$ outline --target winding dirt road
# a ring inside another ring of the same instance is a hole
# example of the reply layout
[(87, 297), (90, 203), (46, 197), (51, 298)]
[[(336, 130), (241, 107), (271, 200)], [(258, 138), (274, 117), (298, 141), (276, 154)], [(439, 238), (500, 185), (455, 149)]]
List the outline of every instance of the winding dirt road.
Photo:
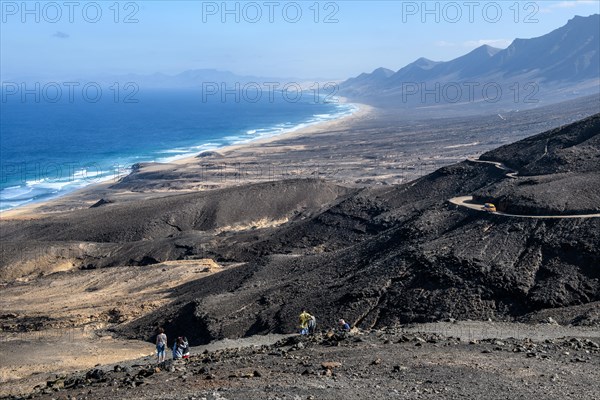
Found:
[(518, 172), (509, 168), (505, 165), (503, 163), (491, 161), (480, 160), (476, 159), (469, 158), (466, 160), (472, 162), (477, 163), (481, 163), (493, 165), (498, 168), (506, 172), (506, 176), (513, 179), (517, 179)]
[[(571, 219), (594, 218), (600, 218), (600, 213), (575, 215), (548, 215), (544, 216), (532, 215), (520, 215), (501, 212), (495, 212), (492, 214), (518, 218), (541, 219)], [(449, 202), (455, 205), (483, 212), (489, 212), (484, 209), (484, 204), (479, 204), (474, 202), (473, 196), (460, 196), (449, 199)], [(506, 171), (506, 176), (512, 179), (517, 179), (518, 172), (511, 169), (499, 162), (487, 161), (482, 160), (468, 159), (471, 162), (491, 164), (504, 171)]]

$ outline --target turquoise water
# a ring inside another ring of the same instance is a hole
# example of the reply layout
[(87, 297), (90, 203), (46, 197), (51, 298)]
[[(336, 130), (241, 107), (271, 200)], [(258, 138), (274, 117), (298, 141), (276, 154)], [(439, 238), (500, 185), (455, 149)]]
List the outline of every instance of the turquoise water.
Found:
[(192, 155), (203, 151), (267, 136), (273, 136), (323, 121), (332, 120), (351, 113), (357, 108), (352, 105), (327, 102), (308, 95), (295, 102), (288, 101), (282, 96), (266, 97), (256, 102), (225, 100), (218, 98), (203, 99), (196, 91), (174, 90), (156, 90), (136, 94), (136, 103), (115, 102), (109, 95), (97, 102), (65, 98), (53, 103), (42, 97), (2, 96), (0, 127), (0, 210), (7, 210), (29, 203), (59, 196), (79, 188), (123, 175), (137, 162), (166, 162)]

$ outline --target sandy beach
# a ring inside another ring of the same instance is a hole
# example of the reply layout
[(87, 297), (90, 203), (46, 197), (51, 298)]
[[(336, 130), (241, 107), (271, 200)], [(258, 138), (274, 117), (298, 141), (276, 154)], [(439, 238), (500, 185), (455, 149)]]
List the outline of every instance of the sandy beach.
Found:
[[(251, 140), (247, 142), (226, 146), (213, 151), (200, 152), (196, 155), (179, 159), (169, 163), (143, 163), (134, 173), (141, 174), (168, 174), (181, 173), (187, 176), (197, 174), (196, 178), (192, 176), (187, 184), (177, 187), (159, 187), (131, 190), (112, 187), (124, 176), (118, 176), (106, 181), (95, 183), (53, 199), (26, 204), (13, 209), (0, 212), (0, 219), (31, 219), (54, 213), (89, 207), (102, 198), (110, 197), (114, 201), (126, 201), (177, 193), (218, 188), (276, 178), (274, 170), (269, 174), (266, 167), (252, 168), (253, 172), (244, 174), (243, 164), (256, 165), (263, 159), (289, 151), (305, 149), (305, 145), (287, 146), (286, 141), (300, 141), (306, 137), (317, 137), (328, 132), (349, 130), (355, 124), (372, 120), (377, 113), (376, 109), (368, 105), (352, 103), (357, 109), (354, 113), (329, 121), (322, 122), (282, 134)], [(214, 160), (218, 162), (218, 173), (223, 176), (210, 179), (205, 173), (206, 168), (199, 168), (199, 160)], [(231, 175), (232, 171), (237, 174), (233, 180), (224, 176)], [(341, 97), (340, 102), (346, 102)], [(284, 167), (281, 171), (288, 170)]]
[[(563, 109), (555, 110), (552, 117), (545, 116), (543, 109), (505, 115), (503, 121), (495, 114), (474, 117), (413, 119), (401, 113), (357, 103), (357, 112), (336, 120), (324, 122), (283, 134), (225, 147), (167, 163), (142, 163), (135, 165), (131, 173), (91, 185), (48, 201), (29, 204), (0, 213), (0, 219), (31, 219), (46, 215), (90, 207), (99, 202), (121, 203), (179, 194), (237, 186), (245, 184), (293, 179), (322, 179), (349, 187), (386, 186), (404, 183), (428, 174), (441, 167), (472, 158), (501, 145), (515, 141), (549, 128), (562, 121), (574, 121), (578, 116), (593, 113), (595, 103), (566, 105)], [(525, 127), (518, 121), (531, 120)]]

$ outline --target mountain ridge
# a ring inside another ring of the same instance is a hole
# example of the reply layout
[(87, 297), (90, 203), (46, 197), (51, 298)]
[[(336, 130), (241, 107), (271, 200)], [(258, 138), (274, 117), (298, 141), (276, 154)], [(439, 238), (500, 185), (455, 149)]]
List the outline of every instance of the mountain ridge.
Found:
[[(340, 93), (352, 100), (369, 100), (376, 105), (384, 105), (392, 100), (395, 106), (405, 103), (407, 93), (420, 85), (422, 90), (434, 88), (435, 85), (492, 84), (504, 89), (504, 93), (510, 93), (516, 85), (520, 85), (519, 90), (529, 83), (537, 85), (536, 91), (548, 94), (539, 98), (551, 98), (550, 91), (555, 95), (573, 87), (581, 86), (586, 93), (596, 92), (600, 79), (600, 14), (594, 14), (587, 17), (578, 16), (568, 21), (567, 24), (545, 35), (528, 39), (515, 39), (505, 50), (497, 49), (487, 45), (481, 46), (460, 57), (444, 62), (433, 61), (422, 57), (398, 70), (391, 77), (362, 73), (359, 84), (353, 78), (340, 83)], [(408, 106), (421, 106), (434, 103), (465, 103), (463, 96), (457, 101), (442, 96), (436, 96), (436, 101), (431, 101), (421, 96), (415, 96), (413, 104), (404, 104)], [(469, 98), (467, 102), (475, 103), (482, 100), (485, 94), (478, 97)], [(506, 103), (510, 102), (510, 95), (502, 99)]]

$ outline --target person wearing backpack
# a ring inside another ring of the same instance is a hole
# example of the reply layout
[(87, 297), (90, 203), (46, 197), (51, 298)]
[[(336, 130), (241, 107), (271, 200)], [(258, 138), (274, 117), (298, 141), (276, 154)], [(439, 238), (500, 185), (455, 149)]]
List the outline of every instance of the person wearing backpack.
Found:
[(172, 350), (173, 356), (173, 360), (177, 360), (182, 359), (183, 355), (182, 337), (178, 337), (175, 341)]
[(316, 320), (315, 316), (311, 314), (309, 319), (308, 322), (308, 334), (310, 335), (314, 335), (316, 331)]
[(299, 317), (300, 327), (300, 335), (304, 335), (308, 334), (308, 328), (309, 320), (310, 320), (312, 316), (304, 309), (303, 308)]

